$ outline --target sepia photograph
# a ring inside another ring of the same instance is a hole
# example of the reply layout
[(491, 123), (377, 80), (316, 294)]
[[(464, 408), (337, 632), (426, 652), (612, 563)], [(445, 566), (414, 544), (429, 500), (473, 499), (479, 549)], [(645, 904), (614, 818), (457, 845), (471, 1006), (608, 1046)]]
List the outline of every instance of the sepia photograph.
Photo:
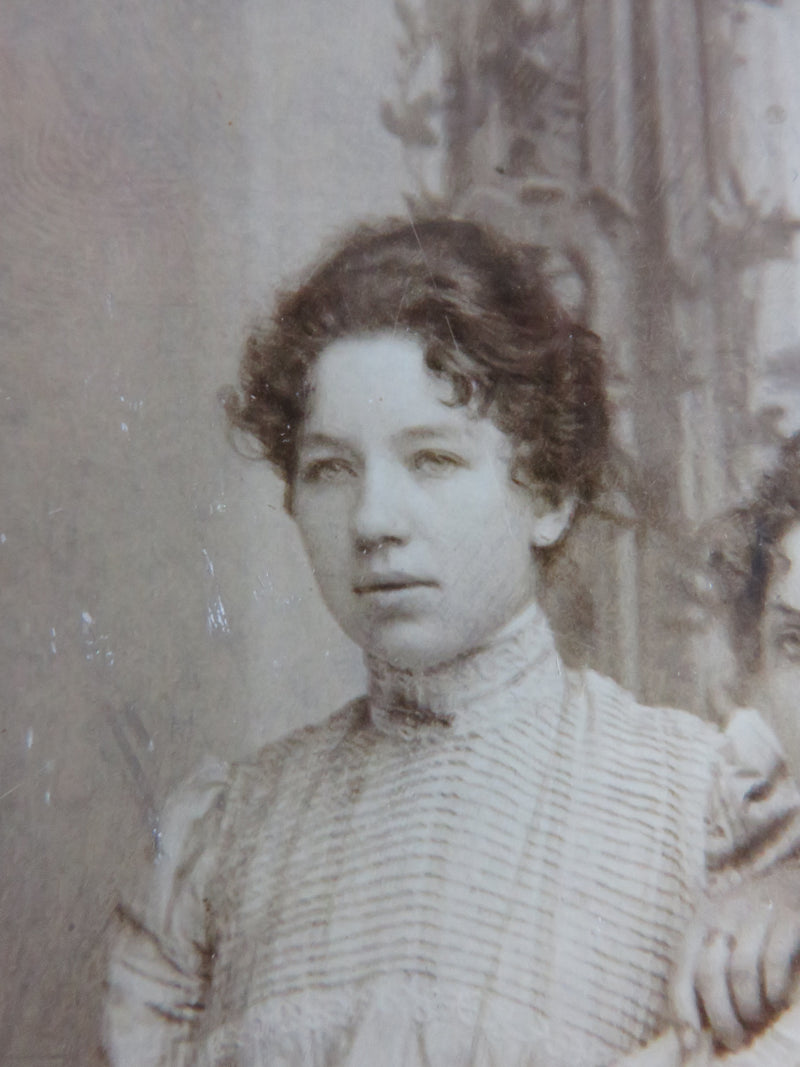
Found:
[(0, 386), (3, 711), (0, 736), (0, 1063), (31, 1067), (800, 1067), (800, 66), (800, 6), (788, 0), (240, 0), (225, 5), (174, 0), (9, 0), (0, 11)]

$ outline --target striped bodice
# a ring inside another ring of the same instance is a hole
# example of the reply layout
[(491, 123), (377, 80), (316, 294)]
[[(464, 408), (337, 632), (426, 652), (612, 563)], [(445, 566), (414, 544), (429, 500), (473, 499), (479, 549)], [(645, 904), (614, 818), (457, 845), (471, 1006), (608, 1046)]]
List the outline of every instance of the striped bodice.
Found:
[[(564, 676), (553, 652), (544, 669), (538, 649), (536, 670), (517, 670), (500, 688), (485, 687), (475, 709), (466, 701), (415, 713), (406, 700), (394, 712), (379, 681), (372, 703), (359, 701), (329, 721), (267, 748), (260, 765), (240, 769), (231, 782), (226, 833), (234, 843), (211, 891), (217, 921), (213, 978), (205, 1025), (209, 1063), (367, 1067), (371, 1063), (569, 1067), (604, 1064), (653, 1035), (663, 1025), (668, 969), (705, 877), (704, 824), (714, 751), (711, 728), (687, 714), (642, 708), (614, 684), (593, 674)], [(403, 1044), (388, 1059), (387, 1043)]]

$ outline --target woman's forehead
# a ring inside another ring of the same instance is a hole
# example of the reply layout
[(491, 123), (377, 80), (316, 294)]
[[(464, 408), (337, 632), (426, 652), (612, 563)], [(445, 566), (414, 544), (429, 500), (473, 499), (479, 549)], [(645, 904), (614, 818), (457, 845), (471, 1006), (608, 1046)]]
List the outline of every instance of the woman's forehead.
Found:
[(375, 443), (423, 444), (434, 440), (446, 444), (506, 451), (511, 448), (510, 440), (474, 403), (462, 404), (455, 402), (453, 384), (447, 377), (437, 375), (427, 367), (422, 343), (415, 335), (384, 333), (336, 340), (323, 351), (312, 370), (307, 409), (299, 437), (299, 446), (306, 449), (344, 442), (360, 448)]
[(399, 420), (408, 419), (422, 427), (433, 421), (444, 426), (459, 423), (467, 414), (452, 403), (452, 385), (448, 380), (432, 373), (426, 365), (423, 342), (413, 334), (384, 332), (343, 338), (333, 342), (323, 350), (312, 369), (309, 378), (309, 399), (305, 430), (312, 433), (319, 423), (340, 423), (368, 417)]

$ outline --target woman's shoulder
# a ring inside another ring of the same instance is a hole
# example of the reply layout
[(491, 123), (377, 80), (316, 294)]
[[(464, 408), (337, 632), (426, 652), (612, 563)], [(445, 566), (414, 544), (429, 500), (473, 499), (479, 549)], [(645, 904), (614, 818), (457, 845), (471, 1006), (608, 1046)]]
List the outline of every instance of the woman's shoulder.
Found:
[(213, 757), (207, 757), (173, 789), (164, 805), (159, 821), (158, 835), (162, 854), (171, 841), (182, 840), (194, 830), (207, 833), (211, 825), (216, 828), (222, 820), (224, 812), (239, 800), (243, 791), (248, 792), (256, 782), (270, 777), (270, 772), (279, 769), (289, 761), (306, 760), (314, 761), (340, 746), (346, 738), (359, 730), (367, 715), (364, 698), (353, 700), (323, 721), (298, 728), (278, 739), (268, 743), (251, 755), (234, 761), (226, 761)]
[(691, 783), (704, 785), (707, 859), (710, 870), (743, 865), (765, 870), (786, 856), (800, 853), (800, 792), (788, 769), (779, 740), (756, 709), (737, 708), (723, 724), (706, 721), (696, 714), (674, 708), (645, 706), (612, 680), (586, 670), (576, 681), (577, 690), (582, 694), (596, 733), (603, 736), (620, 760), (635, 754), (640, 759), (650, 757), (668, 770), (673, 785)]
[(643, 703), (616, 681), (593, 670), (586, 669), (570, 673), (572, 689), (587, 704), (593, 717), (599, 721), (643, 740), (649, 738), (706, 747), (712, 752), (722, 744), (722, 732), (719, 726), (702, 718), (693, 712), (673, 707)]
[(707, 747), (715, 763), (741, 777), (742, 769), (748, 768), (753, 775), (770, 779), (787, 770), (781, 745), (776, 735), (757, 710), (745, 707), (733, 709), (723, 723), (708, 720), (693, 712), (667, 706), (644, 704), (614, 680), (591, 670), (574, 672), (576, 691), (582, 693), (597, 715), (617, 720), (629, 730), (639, 735), (656, 734)]
[(361, 731), (368, 720), (367, 700), (363, 697), (352, 700), (321, 722), (308, 724), (297, 728), (277, 739), (267, 743), (250, 759), (237, 763), (232, 769), (235, 774), (261, 775), (278, 765), (282, 765), (287, 761), (315, 759), (340, 747), (345, 741)]
[(218, 824), (226, 805), (231, 783), (231, 765), (226, 761), (213, 757), (207, 757), (170, 792), (158, 819), (156, 838), (158, 863), (163, 866), (176, 865), (180, 862), (179, 853), (186, 848), (186, 839), (209, 834), (209, 823)]
[(167, 908), (169, 896), (174, 893), (176, 881), (190, 876), (194, 881), (205, 879), (214, 869), (227, 827), (236, 827), (249, 810), (259, 808), (267, 798), (273, 796), (277, 781), (294, 780), (325, 759), (348, 736), (357, 731), (366, 714), (365, 701), (356, 699), (320, 723), (302, 727), (265, 746), (251, 757), (229, 762), (211, 756), (205, 759), (172, 789), (161, 810), (157, 825), (156, 888), (150, 890), (150, 906), (161, 912)]

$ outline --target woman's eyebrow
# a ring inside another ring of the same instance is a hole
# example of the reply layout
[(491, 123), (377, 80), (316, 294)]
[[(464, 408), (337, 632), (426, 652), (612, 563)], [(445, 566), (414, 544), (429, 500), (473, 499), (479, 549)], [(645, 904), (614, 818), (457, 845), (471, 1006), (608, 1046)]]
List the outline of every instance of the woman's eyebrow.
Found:
[(420, 440), (438, 439), (453, 442), (462, 441), (464, 437), (463, 429), (447, 424), (428, 424), (408, 427), (398, 432), (395, 436), (399, 439), (415, 441)]
[(299, 448), (303, 449), (310, 448), (329, 448), (354, 450), (353, 444), (346, 439), (319, 432), (313, 432), (311, 433), (302, 435), (299, 441)]

